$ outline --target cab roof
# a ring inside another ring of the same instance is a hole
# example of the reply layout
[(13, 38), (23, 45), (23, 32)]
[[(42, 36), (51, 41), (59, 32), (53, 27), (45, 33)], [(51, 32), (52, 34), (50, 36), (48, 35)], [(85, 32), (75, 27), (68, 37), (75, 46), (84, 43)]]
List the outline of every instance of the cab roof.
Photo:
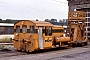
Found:
[(18, 22), (25, 21), (34, 23), (36, 26), (52, 26), (53, 28), (54, 25), (48, 22), (41, 21), (29, 20), (21, 20), (17, 22), (14, 24), (14, 25), (18, 23)]

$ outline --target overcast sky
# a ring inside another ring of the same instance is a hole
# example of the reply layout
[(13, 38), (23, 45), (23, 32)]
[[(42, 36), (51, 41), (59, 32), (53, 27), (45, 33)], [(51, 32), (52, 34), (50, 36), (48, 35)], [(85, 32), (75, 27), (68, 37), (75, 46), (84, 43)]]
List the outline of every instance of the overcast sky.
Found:
[(5, 19), (17, 19), (24, 20), (22, 19), (33, 20), (37, 19), (41, 20), (54, 18), (57, 19), (64, 19), (68, 18), (68, 14), (67, 16), (68, 12), (68, 4), (67, 0), (0, 0), (0, 18)]

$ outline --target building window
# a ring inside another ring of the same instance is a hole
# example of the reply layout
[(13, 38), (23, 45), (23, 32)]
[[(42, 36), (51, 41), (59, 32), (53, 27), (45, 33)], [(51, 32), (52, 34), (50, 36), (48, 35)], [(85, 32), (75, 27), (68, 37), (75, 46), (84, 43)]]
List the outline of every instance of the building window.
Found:
[(88, 13), (88, 17), (90, 17), (90, 13)]
[(20, 33), (20, 26), (16, 26), (16, 33)]
[(88, 17), (88, 13), (86, 13), (86, 17)]
[(27, 26), (25, 25), (23, 26), (22, 27), (22, 33), (27, 33)]
[(86, 18), (86, 22), (88, 22), (88, 18)]
[(14, 27), (12, 26), (0, 26), (0, 34), (13, 34), (14, 32)]
[(13, 34), (14, 32), (14, 27), (12, 26), (6, 26), (5, 29), (5, 34)]
[(90, 18), (88, 18), (88, 22), (90, 22)]
[(88, 26), (90, 26), (90, 23), (88, 23)]
[(89, 11), (85, 8), (85, 9), (82, 10), (85, 12)]
[(87, 34), (90, 36), (90, 33)]
[(5, 34), (5, 27), (0, 27), (0, 34)]
[(86, 26), (88, 26), (88, 23), (86, 23)]
[(90, 28), (88, 28), (88, 31), (90, 31)]
[(88, 8), (88, 12), (90, 12), (90, 8)]

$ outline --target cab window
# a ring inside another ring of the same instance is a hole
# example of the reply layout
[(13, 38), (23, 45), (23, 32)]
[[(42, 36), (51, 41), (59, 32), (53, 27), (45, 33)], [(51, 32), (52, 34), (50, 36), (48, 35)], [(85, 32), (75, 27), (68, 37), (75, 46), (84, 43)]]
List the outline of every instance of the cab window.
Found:
[(22, 33), (27, 33), (27, 26), (25, 25), (23, 26), (22, 27)]
[(52, 27), (45, 27), (45, 36), (51, 36), (52, 34)]
[(20, 26), (16, 26), (16, 33), (20, 33)]
[(34, 31), (34, 26), (30, 26), (30, 33), (33, 33)]

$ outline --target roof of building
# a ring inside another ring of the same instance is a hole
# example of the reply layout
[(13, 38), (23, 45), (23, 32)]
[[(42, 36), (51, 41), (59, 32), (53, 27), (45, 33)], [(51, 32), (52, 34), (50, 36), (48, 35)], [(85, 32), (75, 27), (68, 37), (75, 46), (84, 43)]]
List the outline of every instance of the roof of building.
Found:
[(0, 23), (0, 26), (14, 26), (14, 24), (8, 23)]

